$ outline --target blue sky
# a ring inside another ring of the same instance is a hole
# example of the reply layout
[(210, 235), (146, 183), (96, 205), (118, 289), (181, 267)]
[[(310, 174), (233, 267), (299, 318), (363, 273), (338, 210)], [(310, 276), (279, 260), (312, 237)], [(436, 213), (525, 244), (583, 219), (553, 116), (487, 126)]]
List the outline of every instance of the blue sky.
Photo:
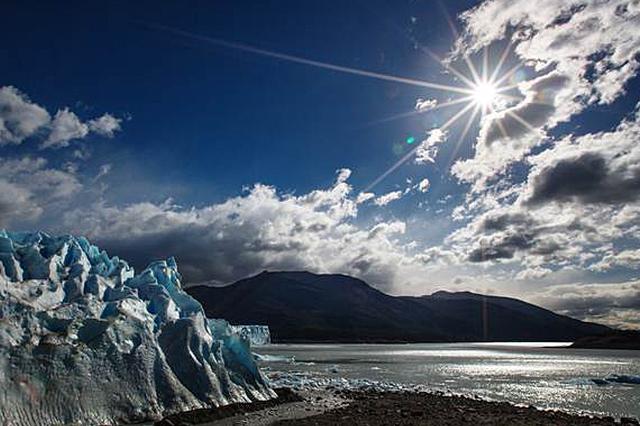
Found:
[[(0, 225), (13, 230), (40, 228), (51, 232), (83, 234), (141, 268), (150, 259), (175, 255), (188, 282), (226, 283), (266, 269), (301, 269), (352, 274), (394, 294), (425, 294), (442, 288), (514, 295), (578, 317), (628, 326), (640, 325), (640, 246), (636, 237), (640, 218), (637, 141), (638, 129), (638, 7), (629, 1), (544, 0), (537, 4), (525, 1), (410, 1), (301, 2), (297, 1), (135, 2), (74, 2), (63, 5), (11, 1), (5, 6), (0, 55)], [(449, 125), (445, 124), (466, 105), (470, 111)], [(442, 105), (465, 96), (469, 99), (447, 108)], [(414, 84), (392, 81), (395, 77), (412, 79)], [(443, 58), (449, 70), (428, 52)], [(454, 86), (451, 91), (433, 85)]]
[[(171, 195), (184, 202), (201, 204), (237, 193), (241, 187), (258, 181), (297, 191), (305, 191), (333, 180), (333, 170), (346, 166), (358, 171), (353, 178), (354, 185), (365, 185), (394, 161), (393, 145), (412, 135), (420, 139), (431, 124), (422, 117), (377, 124), (369, 123), (413, 108), (417, 96), (431, 92), (410, 86), (353, 76), (207, 45), (149, 28), (146, 24), (157, 23), (212, 37), (218, 37), (342, 65), (410, 77), (448, 81), (438, 64), (418, 52), (410, 38), (416, 37), (444, 56), (454, 40), (439, 5), (395, 4), (390, 2), (313, 3), (283, 2), (203, 2), (186, 8), (177, 2), (153, 6), (149, 3), (109, 2), (100, 6), (78, 3), (74, 7), (40, 6), (34, 17), (33, 6), (20, 2), (9, 11), (13, 18), (1, 31), (19, 42), (3, 50), (3, 78), (49, 108), (80, 105), (78, 114), (108, 111), (122, 117), (131, 116), (122, 133), (108, 144), (95, 143), (95, 158), (113, 162), (115, 173), (181, 189), (152, 195), (161, 198)], [(135, 165), (139, 157), (153, 156), (143, 169)], [(420, 176), (424, 170), (412, 170), (402, 174)], [(452, 14), (456, 11), (454, 4), (446, 4)]]

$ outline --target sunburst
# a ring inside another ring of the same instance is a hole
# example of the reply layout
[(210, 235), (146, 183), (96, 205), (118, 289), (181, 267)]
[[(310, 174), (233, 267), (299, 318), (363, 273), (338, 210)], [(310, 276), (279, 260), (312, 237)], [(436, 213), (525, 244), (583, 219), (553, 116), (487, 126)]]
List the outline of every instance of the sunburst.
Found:
[[(439, 109), (459, 107), (439, 128), (443, 132), (466, 117), (467, 121), (453, 149), (452, 160), (459, 150), (460, 146), (479, 114), (483, 116), (501, 111), (528, 127), (532, 127), (525, 120), (507, 108), (512, 103), (523, 98), (507, 94), (518, 84), (505, 84), (522, 68), (519, 64), (501, 74), (502, 68), (508, 57), (511, 46), (507, 45), (495, 64), (489, 64), (487, 47), (483, 50), (482, 66), (479, 71), (470, 57), (464, 55), (462, 58), (467, 67), (466, 73), (458, 70), (450, 61), (441, 59), (427, 48), (421, 45), (420, 48), (439, 63), (447, 71), (454, 76), (458, 83), (449, 85), (387, 74), (323, 62), (289, 54), (264, 49), (245, 44), (210, 37), (156, 24), (145, 24), (150, 28), (215, 46), (247, 52), (276, 59), (327, 70), (398, 83), (449, 93), (453, 97), (426, 111), (410, 111), (382, 119), (378, 123), (418, 114), (426, 114)], [(412, 144), (412, 149), (366, 187), (363, 191), (369, 191), (395, 170), (414, 156), (420, 144)], [(505, 130), (500, 128), (506, 138)]]
[[(446, 88), (437, 88), (443, 91), (448, 91), (455, 97), (427, 111), (414, 111), (393, 116), (383, 121), (404, 117), (408, 115), (429, 113), (436, 109), (458, 106), (458, 110), (452, 113), (438, 129), (445, 131), (466, 117), (466, 121), (453, 148), (450, 160), (447, 164), (447, 168), (451, 165), (458, 153), (463, 142), (477, 117), (495, 113), (503, 111), (527, 127), (532, 127), (524, 119), (507, 109), (512, 103), (522, 100), (522, 97), (514, 96), (508, 93), (518, 84), (505, 84), (522, 67), (518, 64), (501, 75), (500, 72), (508, 56), (511, 45), (507, 45), (501, 54), (497, 62), (491, 66), (488, 59), (488, 50), (484, 48), (482, 66), (479, 71), (471, 59), (465, 56), (463, 60), (467, 67), (468, 75), (458, 70), (451, 63), (440, 58), (428, 49), (422, 46), (422, 50), (427, 53), (462, 83), (453, 90)], [(369, 191), (414, 156), (421, 145), (417, 144), (407, 153), (366, 187), (363, 191)], [(504, 128), (499, 126), (503, 136), (508, 137)]]

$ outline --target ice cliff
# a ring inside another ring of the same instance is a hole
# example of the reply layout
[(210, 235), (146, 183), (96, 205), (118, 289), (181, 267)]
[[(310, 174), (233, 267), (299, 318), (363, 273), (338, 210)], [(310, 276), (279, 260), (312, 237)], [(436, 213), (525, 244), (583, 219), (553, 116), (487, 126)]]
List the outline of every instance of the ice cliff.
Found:
[(268, 326), (262, 325), (231, 325), (232, 330), (239, 334), (242, 337), (249, 341), (251, 345), (265, 345), (271, 343), (270, 331)]
[(246, 340), (233, 331), (225, 320), (207, 320), (200, 304), (182, 290), (176, 264), (173, 259), (154, 262), (137, 276), (125, 261), (109, 256), (83, 238), (68, 236), (53, 237), (43, 233), (11, 233), (0, 230), (0, 424), (21, 425), (65, 424), (112, 424), (159, 418), (175, 412), (236, 402), (267, 399), (275, 395), (256, 366)]

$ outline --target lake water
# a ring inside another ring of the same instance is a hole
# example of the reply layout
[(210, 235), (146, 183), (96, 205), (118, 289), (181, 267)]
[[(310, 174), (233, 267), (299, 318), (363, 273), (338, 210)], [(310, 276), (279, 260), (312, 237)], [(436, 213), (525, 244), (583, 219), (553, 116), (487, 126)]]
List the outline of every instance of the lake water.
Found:
[(254, 348), (269, 361), (259, 363), (275, 382), (311, 385), (315, 383), (359, 383), (363, 380), (406, 385), (422, 385), (434, 390), (440, 390), (544, 408), (604, 415), (633, 417), (640, 418), (640, 383), (633, 383), (640, 380), (640, 351), (568, 349), (566, 343), (495, 343), (372, 345), (323, 344), (313, 345), (271, 345)]

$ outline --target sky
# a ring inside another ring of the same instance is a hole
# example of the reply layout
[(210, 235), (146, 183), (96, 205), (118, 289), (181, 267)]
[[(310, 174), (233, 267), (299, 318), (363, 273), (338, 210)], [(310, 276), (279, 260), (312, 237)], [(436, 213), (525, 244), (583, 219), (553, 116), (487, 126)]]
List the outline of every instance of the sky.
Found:
[(31, 230), (82, 235), (141, 269), (153, 259), (175, 256), (186, 283), (229, 283), (264, 270), (302, 270), (353, 275), (390, 294), (422, 295), (446, 288), (517, 297), (575, 317), (622, 327), (640, 328), (640, 78), (640, 2), (627, 0), (393, 1), (236, 1), (185, 2), (67, 2), (63, 5), (25, 1), (4, 3), (0, 58), (0, 226), (11, 231)]

